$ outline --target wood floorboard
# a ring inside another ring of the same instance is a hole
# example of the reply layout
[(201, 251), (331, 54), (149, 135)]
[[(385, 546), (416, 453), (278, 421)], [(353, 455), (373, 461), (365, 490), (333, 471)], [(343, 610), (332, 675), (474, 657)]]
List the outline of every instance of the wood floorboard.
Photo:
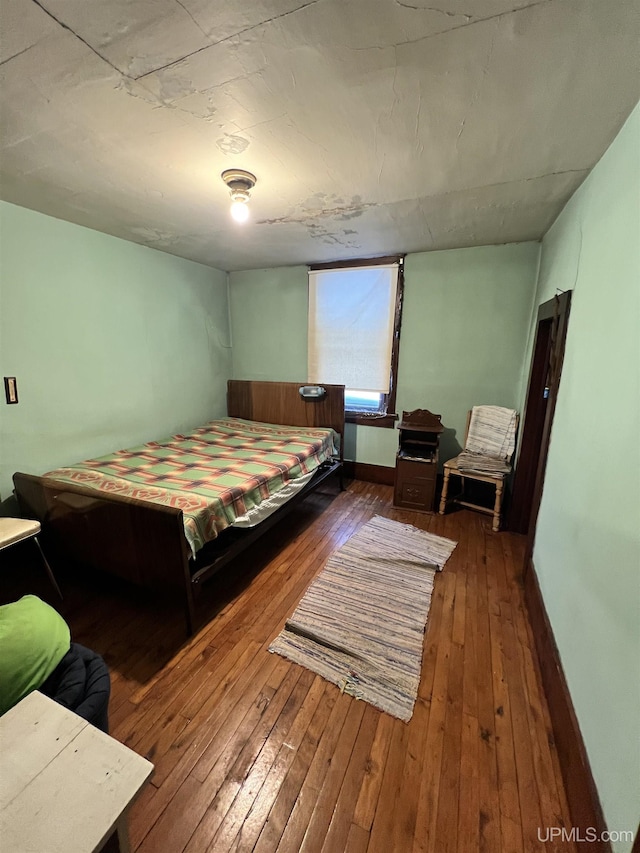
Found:
[[(480, 764), (480, 745), (478, 715), (479, 699), (478, 695), (477, 630), (477, 573), (468, 571), (467, 561), (467, 571), (457, 576), (465, 579), (465, 627), (463, 652), (462, 723), (459, 804), (457, 836), (459, 848), (463, 850), (481, 850), (479, 816), (481, 812), (479, 768)], [(487, 810), (483, 812), (486, 821)]]
[[(264, 749), (246, 777), (238, 776), (239, 790), (232, 808), (228, 811), (219, 831), (213, 841), (213, 848), (230, 849), (244, 828), (247, 816), (259, 800), (259, 807), (253, 813), (254, 825), (260, 833), (259, 840), (269, 850), (275, 849), (289, 816), (297, 791), (291, 792), (291, 768), (295, 759), (304, 755), (311, 757), (317, 740), (316, 729), (320, 731), (331, 706), (326, 702), (320, 704), (325, 692), (325, 682), (317, 675), (306, 693), (301, 694), (301, 702), (291, 707), (296, 716), (290, 727), (278, 724)], [(271, 801), (273, 804), (264, 823), (255, 819), (258, 813), (265, 810)], [(311, 674), (307, 672), (303, 682), (306, 686)], [(243, 840), (246, 845), (248, 834), (244, 833)]]
[(429, 759), (425, 766), (421, 781), (417, 807), (416, 825), (413, 843), (413, 851), (437, 851), (436, 840), (436, 824), (438, 813), (441, 773), (449, 672), (451, 628), (453, 611), (455, 584), (455, 574), (444, 573), (436, 579), (437, 585), (443, 588), (443, 596), (441, 604), (440, 626), (437, 639), (437, 652), (425, 747)]
[[(491, 518), (463, 509), (440, 516), (394, 509), (391, 487), (354, 481), (341, 493), (329, 490), (311, 497), (224, 573), (205, 585), (197, 602), (202, 624), (195, 636), (185, 640), (182, 610), (174, 605), (98, 579), (65, 577), (65, 609), (74, 639), (102, 653), (112, 673), (111, 733), (155, 763), (155, 775), (131, 809), (131, 848), (138, 853), (354, 853), (576, 853), (573, 843), (557, 840), (544, 842), (547, 827), (572, 826), (520, 579), (525, 537), (491, 530)], [(458, 541), (458, 547), (435, 583), (424, 646), (422, 676), (413, 717), (407, 724), (347, 695), (311, 672), (267, 651), (269, 645), (329, 556), (376, 513)]]
[(498, 729), (503, 726), (504, 708), (500, 700), (503, 684), (496, 684), (497, 674), (493, 664), (486, 577), (486, 565), (481, 559), (475, 559), (469, 575), (469, 585), (470, 595), (476, 598), (473, 616), (475, 620), (475, 680), (477, 692), (477, 706), (478, 792), (479, 804), (478, 821), (479, 851), (489, 853), (495, 850), (507, 849), (515, 852), (521, 849), (521, 838), (506, 846), (502, 844), (502, 829), (503, 817), (502, 800), (508, 800), (508, 779), (499, 773), (501, 756), (506, 753), (507, 767), (509, 758), (513, 761), (510, 733), (507, 742), (500, 737)]
[[(186, 853), (198, 853), (205, 850), (228, 849), (238, 829), (231, 808), (246, 782), (249, 791), (266, 777), (276, 758), (284, 739), (290, 731), (314, 677), (310, 672), (302, 673), (289, 667), (289, 672), (264, 715), (244, 745), (235, 762), (227, 761), (227, 756), (235, 757), (235, 749), (227, 750), (218, 772), (216, 782), (222, 781), (208, 810), (186, 849)], [(213, 794), (214, 788), (211, 779), (216, 777), (217, 764), (203, 781), (203, 787)]]
[(385, 714), (381, 714), (378, 720), (375, 736), (365, 769), (353, 815), (353, 822), (366, 831), (368, 839), (372, 827), (382, 784), (383, 773), (386, 764), (395, 722), (392, 716)]
[(355, 807), (375, 736), (378, 722), (380, 715), (372, 706), (366, 705), (362, 720), (343, 782), (338, 795), (328, 828), (323, 841), (321, 850), (326, 853), (345, 848), (351, 825)]
[[(299, 718), (298, 737), (288, 738), (281, 748), (273, 765), (256, 795), (246, 820), (240, 828), (231, 849), (246, 851), (263, 849), (270, 850), (278, 849), (283, 834), (287, 825), (291, 832), (297, 824), (291, 813), (300, 802), (300, 790), (329, 719), (334, 712), (336, 694), (327, 692), (326, 685), (322, 682), (324, 687), (321, 698), (308, 723), (308, 717)], [(315, 790), (311, 800), (315, 801)], [(346, 712), (346, 702), (343, 706)]]
[(352, 823), (350, 829), (344, 849), (345, 853), (366, 853), (369, 842), (369, 833), (357, 824)]

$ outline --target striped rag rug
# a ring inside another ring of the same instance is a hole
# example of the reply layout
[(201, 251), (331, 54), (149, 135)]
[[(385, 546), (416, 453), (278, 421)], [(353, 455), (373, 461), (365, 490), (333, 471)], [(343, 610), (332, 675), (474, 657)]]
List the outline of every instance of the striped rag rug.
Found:
[(337, 685), (343, 691), (405, 721), (411, 718), (420, 680), (423, 643), (435, 574), (442, 569), (458, 543), (379, 516), (375, 516), (330, 557), (324, 569), (308, 588), (283, 630), (268, 649), (305, 667)]

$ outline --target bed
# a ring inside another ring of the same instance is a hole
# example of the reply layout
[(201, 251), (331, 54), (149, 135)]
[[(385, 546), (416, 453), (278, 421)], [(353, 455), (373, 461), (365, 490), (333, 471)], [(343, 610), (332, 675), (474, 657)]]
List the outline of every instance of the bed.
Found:
[(155, 591), (179, 595), (184, 604), (188, 632), (192, 634), (196, 623), (195, 595), (201, 584), (248, 547), (330, 476), (342, 476), (344, 424), (344, 386), (324, 385), (324, 396), (304, 398), (298, 393), (302, 384), (230, 380), (227, 393), (227, 417), (182, 434), (37, 476), (19, 472), (14, 475), (15, 490), (23, 515), (40, 520), (45, 538), (57, 556), (85, 568), (100, 570)]

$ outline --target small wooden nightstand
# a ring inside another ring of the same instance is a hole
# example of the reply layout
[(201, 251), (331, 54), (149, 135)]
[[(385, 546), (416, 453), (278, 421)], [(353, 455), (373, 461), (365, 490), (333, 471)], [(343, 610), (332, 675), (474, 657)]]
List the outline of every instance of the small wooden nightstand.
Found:
[(425, 512), (433, 512), (437, 471), (439, 438), (444, 428), (441, 423), (441, 417), (423, 409), (419, 409), (410, 412), (404, 411), (402, 420), (398, 426), (399, 434), (399, 447), (396, 459), (394, 499), (394, 506)]

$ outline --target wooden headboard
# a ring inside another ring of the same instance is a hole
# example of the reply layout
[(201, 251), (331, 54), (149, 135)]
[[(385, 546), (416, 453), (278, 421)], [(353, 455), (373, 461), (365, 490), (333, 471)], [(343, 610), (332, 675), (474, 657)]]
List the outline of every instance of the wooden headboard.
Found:
[(323, 385), (327, 392), (323, 399), (311, 400), (302, 398), (299, 393), (299, 389), (306, 382), (281, 382), (228, 380), (227, 407), (229, 416), (269, 423), (297, 426), (311, 426), (330, 427), (340, 434), (341, 442), (341, 459), (344, 442), (344, 385)]

